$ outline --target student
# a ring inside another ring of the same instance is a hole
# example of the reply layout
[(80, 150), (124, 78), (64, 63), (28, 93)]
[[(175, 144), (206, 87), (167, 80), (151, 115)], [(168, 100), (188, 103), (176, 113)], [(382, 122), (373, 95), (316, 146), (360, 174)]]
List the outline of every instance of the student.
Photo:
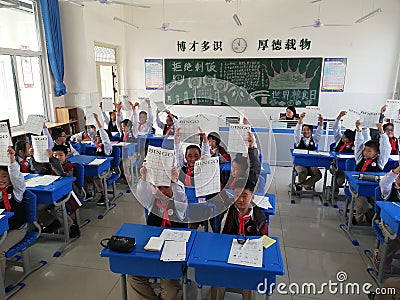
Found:
[[(379, 143), (372, 140), (364, 141), (368, 135), (368, 128), (364, 129), (362, 133), (360, 127), (360, 122), (358, 119), (356, 123), (355, 150), (356, 168), (355, 170), (361, 172), (382, 172), (383, 169), (389, 158), (391, 149), (388, 136), (384, 132), (381, 122), (376, 125), (380, 133), (380, 138)], [(369, 203), (373, 204), (373, 197), (358, 196), (355, 201), (356, 211), (355, 215), (352, 221), (355, 224), (365, 221), (370, 223), (374, 214), (373, 208), (369, 209)]]
[(294, 106), (288, 106), (286, 109), (285, 114), (278, 119), (281, 120), (298, 120), (299, 118), (296, 114), (296, 110)]
[(118, 132), (117, 118), (117, 111), (115, 110), (109, 112), (109, 118), (107, 115), (102, 109), (102, 102), (100, 102), (99, 105), (100, 109), (102, 113), (102, 116), (106, 129), (111, 132)]
[(163, 130), (163, 135), (166, 136), (170, 135), (174, 135), (174, 131), (179, 127), (178, 117), (174, 115), (168, 110), (164, 111), (167, 113), (166, 122), (166, 124), (164, 124), (159, 118), (159, 114), (160, 112), (157, 108), (156, 115), (156, 122), (158, 127)]
[(210, 151), (211, 157), (219, 157), (220, 163), (230, 162), (231, 161), (231, 157), (226, 151), (224, 147), (220, 145), (221, 141), (219, 134), (216, 132), (210, 132), (207, 137), (210, 147)]
[[(250, 182), (255, 186), (256, 186), (261, 169), (261, 164), (259, 158), (258, 150), (254, 146), (254, 137), (249, 131), (248, 142), (248, 154), (246, 158), (241, 154), (237, 154), (236, 157), (232, 162), (231, 175), (226, 185), (226, 188), (232, 190), (238, 180), (242, 179), (246, 179)], [(248, 163), (248, 162), (250, 162), (250, 169)]]
[[(386, 174), (379, 182), (382, 198), (387, 201), (396, 202), (400, 202), (400, 165), (394, 169)], [(400, 248), (400, 242), (398, 236), (393, 240), (389, 240), (387, 251), (385, 270), (385, 273), (391, 273), (391, 265), (393, 258), (396, 253)], [(380, 263), (380, 250), (376, 249), (374, 255), (376, 263)], [(383, 223), (379, 226), (385, 226), (385, 229), (392, 235), (394, 234), (387, 224)]]
[(87, 129), (85, 133), (85, 131), (80, 132), (75, 134), (70, 137), (70, 141), (75, 142), (88, 141), (92, 141), (90, 142), (95, 143), (96, 139), (96, 130), (97, 130), (95, 125), (87, 125), (86, 128)]
[(27, 218), (24, 203), (22, 203), (24, 193), (26, 188), (24, 178), (20, 171), (20, 167), (15, 159), (15, 151), (10, 145), (7, 150), (10, 160), (10, 164), (8, 167), (4, 166), (0, 166), (0, 188), (1, 194), (0, 205), (0, 209), (5, 209), (5, 211), (14, 212), (14, 215), (8, 219), (9, 231), (8, 229), (6, 237), (0, 244), (0, 266), (3, 280), (5, 277), (6, 259), (5, 254), (8, 250), (21, 241), (25, 237)]
[[(170, 227), (177, 228), (186, 226), (183, 221), (185, 219), (187, 207), (187, 199), (183, 185), (180, 184), (178, 178), (178, 170), (174, 166), (171, 171), (171, 186), (154, 186), (150, 183), (146, 181), (147, 170), (145, 166), (140, 169), (141, 177), (137, 185), (137, 195), (141, 204), (149, 210), (147, 225), (153, 226)], [(157, 296), (150, 285), (148, 277), (128, 275), (128, 282), (136, 293), (139, 298), (143, 300), (166, 299), (171, 300), (176, 298), (180, 285), (179, 280), (160, 279), (161, 291), (160, 297)]]
[[(120, 103), (116, 104), (117, 112), (117, 123), (120, 134), (121, 132), (120, 142), (123, 142), (132, 143), (137, 141), (137, 127), (133, 126), (133, 115), (129, 118), (131, 119), (126, 119), (122, 120), (122, 116), (121, 111), (122, 105), (123, 104)], [(133, 113), (139, 104), (140, 103), (135, 103), (129, 102), (129, 103), (131, 107)]]
[(48, 138), (48, 143), (49, 149), (52, 149), (54, 145), (64, 145), (67, 147), (68, 151), (68, 155), (72, 155), (74, 156), (79, 155), (79, 152), (71, 146), (69, 142), (67, 142), (67, 136), (65, 130), (60, 127), (54, 127), (56, 128), (52, 128), (51, 136), (46, 128), (45, 127), (43, 131)]
[[(36, 173), (41, 174), (72, 177), (73, 173), (74, 165), (67, 160), (68, 150), (66, 146), (55, 144), (52, 151), (48, 150), (49, 162), (44, 164), (36, 162), (33, 156), (34, 148), (30, 149), (32, 168)], [(41, 232), (46, 233), (56, 233), (61, 226), (63, 221), (63, 215), (60, 207), (57, 207), (53, 205), (43, 204), (37, 204), (37, 216), (44, 228)], [(71, 238), (74, 238), (80, 235), (79, 227), (68, 214), (67, 220)], [(71, 205), (75, 209), (79, 207), (72, 196), (69, 201)], [(79, 195), (79, 193), (75, 187), (74, 190), (75, 194)]]
[(139, 118), (135, 110), (133, 110), (133, 126), (137, 126), (138, 135), (145, 135), (150, 134), (153, 124), (153, 116), (151, 110), (150, 98), (146, 98), (145, 102), (146, 102), (148, 109), (148, 113), (145, 111), (140, 111), (139, 116)]
[(20, 165), (20, 171), (23, 173), (32, 173), (31, 168), (30, 159), (29, 153), (30, 145), (28, 142), (24, 141), (17, 141), (15, 145), (15, 151), (16, 153), (15, 158), (16, 162)]
[(391, 123), (387, 123), (383, 125), (383, 129), (389, 138), (389, 140), (391, 147), (391, 155), (398, 155), (399, 153), (399, 144), (398, 140), (394, 135), (394, 125)]
[[(252, 204), (254, 187), (253, 183), (244, 179), (240, 179), (235, 183), (234, 192), (234, 204), (230, 206), (221, 223), (222, 234), (240, 235), (247, 236), (257, 236), (268, 235), (268, 223), (264, 214), (258, 206), (253, 206)], [(225, 288), (219, 287), (211, 287), (211, 300), (224, 300)], [(242, 298), (248, 300), (253, 299), (251, 290), (242, 290)]]
[[(99, 128), (96, 134), (96, 143), (95, 141), (96, 147), (95, 156), (111, 156), (112, 154), (111, 136), (111, 132), (103, 128), (97, 114), (94, 113), (94, 117), (96, 121), (98, 128)], [(105, 205), (105, 197), (102, 179), (98, 177), (93, 179), (93, 183), (95, 192), (101, 194), (101, 198), (97, 201), (97, 205)], [(106, 171), (100, 175), (104, 175), (108, 172)], [(109, 173), (109, 178), (111, 175)]]
[[(345, 130), (344, 134), (341, 134), (341, 119), (346, 113), (346, 111), (341, 111), (335, 121), (333, 125), (334, 138), (336, 143), (335, 152), (353, 154), (355, 149), (354, 144), (355, 136), (355, 132), (349, 129)], [(345, 174), (343, 170), (336, 170), (336, 188), (335, 192), (337, 196), (340, 187), (345, 183)]]
[[(295, 148), (297, 149), (316, 150), (322, 134), (323, 128), (323, 117), (320, 113), (318, 117), (319, 121), (319, 125), (314, 136), (312, 136), (313, 126), (307, 124), (303, 124), (303, 120), (305, 116), (305, 112), (303, 112), (300, 117), (296, 126), (294, 130), (294, 134)], [(302, 188), (307, 190), (311, 190), (315, 185), (322, 177), (320, 170), (316, 167), (294, 166), (298, 174), (298, 182), (296, 185), (296, 190), (301, 192)], [(310, 177), (307, 179), (308, 175)]]

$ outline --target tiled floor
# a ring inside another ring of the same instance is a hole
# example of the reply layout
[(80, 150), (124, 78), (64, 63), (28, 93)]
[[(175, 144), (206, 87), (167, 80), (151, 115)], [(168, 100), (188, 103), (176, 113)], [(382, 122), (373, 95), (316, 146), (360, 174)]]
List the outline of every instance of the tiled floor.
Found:
[[(365, 232), (356, 235), (360, 243), (360, 247), (354, 247), (339, 227), (342, 220), (335, 208), (323, 206), (319, 199), (304, 198), (291, 205), (288, 193), (291, 168), (275, 168), (269, 183), (269, 193), (277, 194), (277, 214), (271, 218), (270, 235), (279, 237), (283, 259), (285, 263), (285, 275), (277, 278), (278, 283), (282, 282), (288, 284), (310, 282), (319, 285), (330, 280), (336, 282), (336, 274), (340, 271), (346, 272), (348, 277), (346, 282), (373, 283), (366, 271), (368, 263), (362, 251), (374, 245), (374, 236)], [(108, 260), (99, 256), (101, 239), (111, 236), (124, 222), (144, 223), (143, 209), (129, 192), (118, 200), (118, 205), (102, 221), (95, 218), (102, 209), (94, 205), (82, 210), (82, 219), (90, 218), (91, 222), (82, 229), (82, 236), (68, 247), (60, 258), (52, 258), (53, 252), (60, 246), (59, 242), (40, 240), (32, 249), (32, 260), (45, 259), (48, 264), (25, 280), (27, 286), (11, 298), (15, 300), (24, 299), (37, 300), (58, 299), (103, 299), (112, 300), (121, 299), (119, 276), (109, 271)], [(318, 295), (284, 295), (275, 293), (271, 299), (291, 299), (295, 300), (316, 299), (367, 299), (366, 295), (330, 295), (325, 288), (325, 293)], [(193, 283), (189, 288), (189, 299), (196, 299), (196, 287)], [(227, 293), (226, 299), (242, 299), (238, 294)], [(203, 291), (203, 299), (209, 299), (209, 288)], [(119, 190), (126, 192), (129, 187), (120, 183)], [(9, 270), (7, 275), (9, 279), (15, 276), (15, 271)], [(128, 299), (137, 299), (130, 289)], [(189, 278), (194, 277), (189, 270)]]

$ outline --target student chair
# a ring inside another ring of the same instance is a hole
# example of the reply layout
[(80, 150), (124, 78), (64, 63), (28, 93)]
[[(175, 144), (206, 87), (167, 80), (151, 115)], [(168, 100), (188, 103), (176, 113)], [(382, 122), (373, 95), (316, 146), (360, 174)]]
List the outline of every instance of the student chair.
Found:
[[(348, 220), (347, 214), (349, 207), (349, 206), (352, 200), (352, 195), (349, 187), (347, 185), (344, 189), (345, 197), (346, 195), (346, 202), (345, 209), (339, 209), (339, 214), (343, 215), (348, 222)], [(356, 166), (356, 162), (355, 159), (348, 159), (346, 162), (345, 167), (345, 171), (354, 171)]]
[(336, 142), (332, 142), (334, 143), (331, 143), (329, 148), (331, 152), (335, 152), (336, 144)]
[(260, 174), (256, 185), (255, 190), (258, 193), (263, 193), (264, 195), (265, 191), (265, 188), (266, 182), (265, 178), (261, 175)]
[(120, 173), (121, 173), (120, 169), (121, 153), (121, 149), (118, 147), (113, 147), (112, 155), (113, 159), (111, 163), (111, 167), (113, 170), (111, 176), (105, 181), (107, 181), (107, 185), (112, 185), (112, 193), (113, 197), (111, 201), (112, 202), (114, 202), (117, 198), (122, 196), (123, 194), (122, 192), (118, 193), (118, 196), (116, 190), (116, 182), (120, 177)]
[[(86, 198), (86, 193), (84, 187), (84, 166), (80, 163), (74, 163), (74, 167), (73, 174), (76, 179), (75, 184), (75, 186), (79, 189), (80, 193), (79, 195), (76, 195), (81, 203), (82, 205)], [(82, 222), (81, 224), (80, 218), (80, 214), (79, 209), (81, 208), (79, 208), (74, 212), (75, 214), (75, 220), (77, 224), (80, 228), (86, 225), (91, 221), (90, 219), (86, 219), (83, 224)]]
[[(5, 255), (7, 259), (7, 263), (13, 265), (22, 267), (24, 272), (17, 282), (8, 286), (6, 289), (7, 295), (6, 300), (13, 295), (25, 286), (25, 285), (22, 281), (30, 274), (43, 266), (47, 264), (47, 262), (42, 260), (39, 264), (32, 266), (30, 260), (30, 246), (36, 242), (41, 233), (41, 229), (39, 224), (37, 223), (36, 212), (36, 204), (37, 198), (35, 194), (28, 190), (26, 190), (24, 194), (23, 201), (25, 205), (28, 227), (25, 237), (18, 243), (8, 250)], [(16, 255), (21, 252), (20, 256)], [(15, 261), (10, 259), (15, 258)]]

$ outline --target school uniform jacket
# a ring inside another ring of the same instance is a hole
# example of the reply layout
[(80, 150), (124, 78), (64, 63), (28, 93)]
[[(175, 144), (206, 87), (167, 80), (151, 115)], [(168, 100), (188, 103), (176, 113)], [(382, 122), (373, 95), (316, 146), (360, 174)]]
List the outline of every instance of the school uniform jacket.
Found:
[(400, 202), (400, 190), (395, 188), (395, 184), (394, 182), (398, 175), (390, 171), (383, 176), (380, 181), (379, 184), (381, 192), (382, 198), (387, 201)]
[[(380, 134), (379, 147), (379, 154), (376, 159), (368, 165), (366, 172), (379, 172), (383, 170), (390, 156), (391, 148), (388, 137), (385, 132), (384, 134)], [(356, 131), (355, 140), (355, 148), (356, 170), (360, 171), (365, 161), (363, 155), (364, 143), (369, 140), (365, 140), (366, 137), (370, 135), (365, 132), (368, 132), (368, 128), (367, 130), (362, 130), (363, 132)]]
[(107, 116), (106, 112), (102, 112), (102, 116), (104, 123), (107, 127), (107, 129), (111, 132), (118, 132), (119, 130), (117, 124), (117, 120), (115, 121), (111, 121), (109, 117)]
[(20, 165), (20, 171), (23, 173), (32, 173), (30, 159), (28, 156), (26, 159), (22, 159), (20, 156), (16, 155), (15, 158), (16, 162)]
[(99, 131), (100, 137), (102, 141), (102, 143), (101, 144), (97, 144), (96, 147), (95, 156), (110, 156), (112, 153), (112, 147), (111, 142), (107, 133), (103, 128), (100, 128)]
[(182, 227), (185, 219), (188, 204), (187, 197), (185, 191), (184, 186), (178, 182), (179, 183), (171, 183), (173, 194), (173, 198), (166, 200), (157, 199), (153, 193), (154, 189), (153, 185), (149, 182), (140, 179), (137, 185), (137, 196), (139, 201), (143, 206), (149, 210), (148, 225), (157, 226), (161, 226), (163, 218), (162, 218), (164, 211), (158, 207), (157, 202), (158, 202), (164, 205), (168, 202), (167, 211), (168, 209), (168, 215), (173, 227)]
[[(53, 140), (48, 130), (48, 128), (43, 128), (42, 133), (48, 137), (48, 149), (52, 149), (56, 143)], [(63, 145), (67, 147), (69, 150), (69, 151), (73, 156), (80, 155), (78, 151), (73, 147), (71, 146), (69, 142), (65, 142)]]
[(323, 126), (318, 126), (316, 130), (315, 135), (310, 137), (311, 138), (306, 138), (301, 135), (302, 128), (302, 124), (297, 124), (294, 130), (294, 138), (295, 148), (298, 149), (316, 150), (316, 147), (320, 140), (322, 135), (323, 130)]
[[(163, 135), (174, 135), (174, 131), (178, 128), (179, 128), (179, 123), (178, 119), (174, 117), (173, 119), (173, 123), (172, 127), (168, 130), (168, 127), (167, 124), (165, 124), (160, 120), (158, 114), (156, 118), (156, 123), (159, 128), (163, 130)], [(168, 134), (166, 134), (167, 132), (168, 131)]]
[(150, 134), (153, 124), (153, 117), (151, 109), (151, 107), (148, 107), (148, 112), (147, 116), (148, 116), (147, 120), (144, 124), (140, 124), (139, 121), (139, 117), (137, 111), (133, 112), (133, 126), (137, 127), (138, 133), (138, 135), (145, 135)]
[(138, 132), (137, 129), (138, 129), (137, 126), (133, 126), (133, 122), (134, 122), (133, 118), (133, 114), (131, 115), (130, 120), (132, 123), (132, 128), (127, 133), (126, 141), (124, 140), (125, 134), (122, 130), (121, 123), (123, 121), (121, 112), (119, 115), (118, 112), (116, 118), (118, 129), (118, 130), (120, 133), (120, 142), (125, 142), (132, 143), (137, 141)]
[(219, 157), (220, 161), (220, 163), (230, 162), (231, 160), (231, 156), (226, 152), (225, 148), (219, 145), (217, 148), (213, 149), (210, 150), (211, 157)]
[[(246, 236), (255, 236), (268, 235), (268, 224), (266, 218), (264, 214), (258, 206), (252, 206), (250, 214), (250, 220), (246, 221), (244, 225), (245, 233)], [(238, 211), (235, 205), (231, 205), (228, 210), (223, 219), (221, 223), (221, 233), (226, 234), (237, 235), (239, 231), (239, 220), (237, 216)]]
[(354, 148), (355, 150), (354, 143), (353, 141), (351, 144), (345, 146), (345, 148), (341, 151), (339, 151), (342, 147), (344, 144), (342, 140), (341, 125), (341, 120), (338, 120), (336, 119), (333, 125), (333, 129), (335, 142), (336, 143), (335, 152), (354, 153)]
[[(9, 229), (17, 229), (22, 227), (27, 221), (25, 207), (24, 203), (22, 202), (24, 193), (26, 188), (24, 179), (22, 174), (20, 171), (20, 167), (18, 163), (14, 161), (8, 168), (11, 184), (5, 188), (7, 193), (11, 208), (11, 210), (15, 215), (8, 219)], [(3, 198), (3, 194), (1, 190), (0, 195), (0, 208), (5, 209)]]
[(389, 138), (389, 140), (391, 147), (391, 153), (389, 154), (394, 155), (400, 154), (399, 153), (399, 146), (398, 139), (395, 137), (391, 137), (393, 138)]

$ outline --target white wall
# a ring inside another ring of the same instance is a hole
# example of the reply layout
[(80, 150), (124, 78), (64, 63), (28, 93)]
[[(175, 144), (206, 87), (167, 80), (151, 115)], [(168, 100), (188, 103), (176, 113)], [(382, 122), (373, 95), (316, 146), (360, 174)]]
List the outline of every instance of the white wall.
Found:
[[(151, 28), (160, 27), (162, 22), (162, 2), (154, 0), (135, 0), (134, 3), (146, 3), (152, 5), (152, 9), (141, 9), (115, 5), (103, 5), (96, 3), (85, 3), (84, 9), (65, 3), (61, 5), (66, 71), (65, 77), (67, 86), (71, 92), (97, 91), (97, 85), (93, 52), (93, 41), (99, 41), (120, 46), (121, 59), (119, 63), (121, 72), (120, 87), (133, 96), (141, 96), (150, 94), (144, 90), (144, 58), (195, 58), (292, 57), (308, 56), (333, 57), (348, 57), (345, 93), (320, 93), (320, 106), (326, 117), (334, 118), (340, 109), (359, 108), (377, 110), (393, 92), (396, 72), (400, 50), (400, 0), (375, 0), (375, 8), (380, 6), (384, 12), (361, 24), (354, 24), (355, 19), (372, 10), (372, 2), (361, 0), (341, 0), (321, 2), (321, 20), (325, 23), (352, 24), (348, 27), (335, 27), (288, 29), (292, 27), (312, 23), (318, 14), (318, 4), (311, 4), (307, 1), (293, 0), (242, 0), (239, 14), (244, 26), (238, 28), (233, 21), (232, 15), (236, 10), (236, 2), (187, 0), (165, 1), (166, 21), (171, 22), (171, 27), (187, 29), (189, 33), (165, 32)], [(294, 38), (298, 40), (305, 37), (312, 41), (311, 51), (276, 51), (258, 52), (258, 39)], [(177, 53), (176, 44), (178, 40), (194, 41), (219, 40), (223, 41), (223, 53), (192, 53)], [(244, 108), (245, 112), (252, 118), (262, 118), (262, 113), (276, 117), (278, 112), (285, 109), (273, 108), (266, 108), (262, 110), (254, 108)], [(231, 42), (236, 37), (245, 37), (248, 43), (248, 48), (244, 54), (235, 54), (231, 49)], [(209, 107), (175, 107), (173, 111), (180, 115), (193, 112), (211, 112)], [(111, 20), (116, 16), (140, 26), (139, 30)], [(217, 107), (211, 110), (216, 114), (231, 114), (230, 109)]]

